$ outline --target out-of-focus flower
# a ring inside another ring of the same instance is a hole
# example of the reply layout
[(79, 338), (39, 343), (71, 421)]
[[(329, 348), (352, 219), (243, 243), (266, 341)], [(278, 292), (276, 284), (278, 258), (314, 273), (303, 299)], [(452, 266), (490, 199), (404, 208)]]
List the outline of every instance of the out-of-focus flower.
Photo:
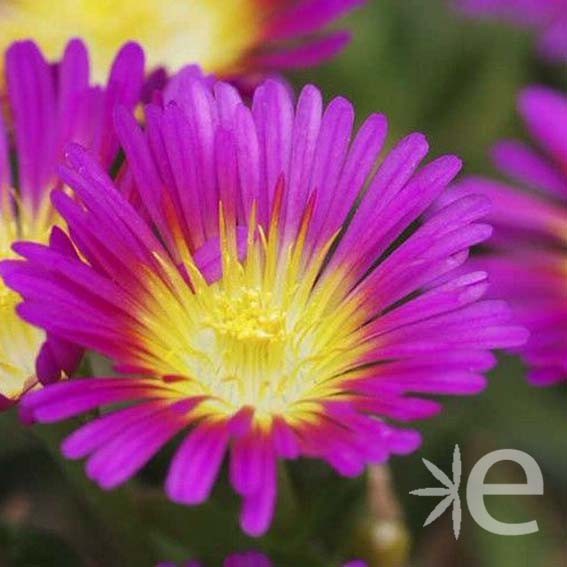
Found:
[[(16, 257), (10, 248), (15, 241), (22, 239), (47, 243), (52, 226), (59, 224), (60, 218), (51, 204), (49, 193), (53, 187), (63, 187), (58, 175), (58, 164), (63, 157), (63, 147), (73, 139), (91, 147), (104, 166), (109, 166), (118, 149), (118, 142), (112, 134), (112, 109), (117, 102), (132, 107), (140, 94), (143, 78), (143, 53), (133, 44), (125, 46), (117, 57), (106, 88), (90, 85), (89, 80), (88, 57), (84, 44), (73, 40), (67, 46), (62, 60), (52, 67), (33, 42), (20, 42), (10, 46), (6, 55), (7, 98), (5, 102), (8, 116), (6, 124), (0, 123), (0, 258)], [(58, 378), (62, 369), (69, 373), (78, 362), (79, 350), (65, 341), (52, 338), (43, 345), (46, 333), (21, 321), (14, 310), (20, 298), (0, 280), (0, 406), (9, 405), (40, 381), (48, 382)], [(64, 236), (56, 231), (50, 243), (63, 254), (75, 255)], [(12, 173), (11, 152), (14, 157), (17, 170)]]
[(567, 378), (567, 97), (548, 88), (535, 86), (524, 90), (519, 99), (520, 112), (537, 147), (530, 147), (520, 141), (504, 141), (495, 147), (493, 154), (497, 167), (520, 184), (522, 188), (484, 178), (469, 178), (458, 184), (448, 196), (448, 200), (470, 193), (484, 193), (493, 201), (494, 209), (490, 219), (496, 228), (491, 247), (492, 254), (479, 260), (482, 268), (490, 271), (491, 295), (509, 299), (519, 319), (531, 332), (530, 340), (520, 350), (531, 368), (529, 379), (537, 385), (548, 385)]
[[(274, 567), (274, 564), (263, 554), (255, 552), (247, 552), (249, 553), (236, 554), (232, 555), (225, 560), (222, 567)], [(190, 561), (180, 565), (175, 563), (170, 562), (160, 563), (155, 567), (205, 567), (202, 563), (195, 561)], [(367, 567), (366, 563), (361, 561), (352, 561), (344, 565), (344, 567)]]
[(44, 0), (5, 0), (0, 7), (0, 40), (5, 46), (14, 40), (33, 37), (50, 57), (59, 57), (66, 41), (74, 37), (83, 37), (91, 50), (95, 76), (100, 79), (106, 75), (116, 50), (126, 41), (137, 41), (145, 47), (150, 67), (163, 66), (174, 72), (189, 63), (199, 64), (206, 72), (225, 77), (265, 70), (316, 65), (338, 53), (349, 41), (349, 33), (342, 31), (325, 32), (327, 26), (365, 1), (362, 0), (61, 0), (55, 4)]
[(64, 442), (63, 453), (70, 458), (88, 457), (87, 474), (107, 490), (125, 482), (177, 433), (190, 430), (172, 461), (166, 484), (167, 494), (176, 502), (193, 505), (208, 499), (226, 453), (230, 453), (230, 481), (244, 501), (240, 524), (249, 535), (260, 535), (269, 528), (277, 497), (277, 460), (304, 456), (326, 460), (341, 475), (358, 476), (368, 464), (415, 451), (421, 440), (417, 432), (397, 429), (390, 420), (408, 421), (436, 415), (441, 405), (409, 394), (475, 394), (485, 386), (484, 372), (495, 363), (490, 349), (523, 343), (525, 330), (508, 324), (509, 310), (503, 302), (479, 301), (487, 285), (483, 272), (454, 276), (452, 271), (465, 262), (470, 247), (488, 238), (492, 228), (478, 221), (487, 211), (486, 197), (469, 196), (446, 207), (418, 227), (418, 220), (461, 169), (459, 158), (444, 156), (418, 169), (429, 149), (423, 134), (410, 134), (379, 162), (387, 128), (385, 116), (373, 114), (353, 136), (354, 110), (348, 101), (337, 97), (324, 109), (321, 93), (310, 85), (303, 90), (295, 107), (286, 85), (270, 80), (257, 89), (250, 109), (229, 84), (210, 84), (189, 73), (177, 100), (148, 106), (145, 133), (127, 111), (117, 114), (116, 127), (126, 155), (131, 190), (147, 208), (139, 214), (89, 155), (76, 145), (69, 149), (63, 176), (80, 202), (59, 191), (52, 195), (57, 208), (68, 224), (82, 260), (66, 258), (51, 247), (20, 242), (16, 250), (28, 261), (5, 261), (1, 269), (6, 281), (26, 299), (18, 311), (28, 321), (112, 358), (121, 377), (101, 377), (58, 384), (26, 396), (24, 410), (40, 423), (58, 421), (108, 404), (129, 403), (82, 427)]
[(456, 0), (459, 7), (472, 16), (494, 17), (512, 22), (522, 26), (534, 29), (541, 35), (539, 46), (542, 54), (549, 59), (567, 62), (567, 0)]
[[(256, 552), (247, 552), (245, 553), (233, 554), (225, 559), (223, 563), (223, 567), (273, 567), (272, 562), (263, 554)], [(177, 564), (172, 562), (159, 563), (156, 567), (206, 567), (205, 564), (198, 561), (189, 561), (181, 564)]]

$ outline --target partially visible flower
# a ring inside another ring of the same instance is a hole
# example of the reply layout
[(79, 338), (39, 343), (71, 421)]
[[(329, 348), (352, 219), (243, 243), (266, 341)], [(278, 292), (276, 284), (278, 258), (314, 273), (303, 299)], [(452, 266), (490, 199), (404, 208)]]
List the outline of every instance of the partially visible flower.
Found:
[(58, 384), (27, 396), (22, 408), (39, 422), (54, 422), (109, 404), (115, 409), (82, 427), (64, 442), (63, 453), (70, 458), (88, 457), (87, 474), (107, 490), (125, 482), (180, 432), (186, 435), (174, 458), (165, 484), (173, 501), (194, 506), (208, 499), (226, 454), (230, 454), (229, 480), (243, 499), (241, 523), (247, 534), (260, 535), (269, 528), (277, 501), (277, 459), (320, 458), (344, 476), (359, 476), (367, 465), (416, 450), (421, 440), (417, 432), (398, 429), (391, 421), (409, 421), (438, 414), (440, 404), (410, 394), (473, 394), (485, 388), (484, 372), (496, 362), (489, 350), (525, 341), (525, 330), (508, 324), (509, 310), (503, 302), (479, 301), (488, 285), (482, 271), (455, 275), (454, 270), (466, 261), (470, 247), (487, 239), (492, 229), (478, 220), (488, 211), (485, 196), (460, 199), (422, 223), (421, 218), (462, 167), (459, 158), (446, 155), (420, 168), (429, 146), (421, 133), (408, 136), (380, 161), (387, 130), (386, 117), (373, 114), (354, 136), (354, 109), (344, 98), (335, 98), (325, 109), (320, 91), (306, 86), (295, 105), (286, 85), (270, 80), (257, 89), (250, 109), (233, 88), (221, 82), (213, 86), (190, 73), (178, 99), (147, 107), (145, 132), (126, 110), (117, 114), (116, 128), (125, 153), (131, 198), (146, 208), (140, 212), (134, 209), (96, 162), (79, 146), (70, 147), (62, 175), (78, 199), (56, 191), (52, 197), (82, 258), (69, 260), (52, 247), (20, 242), (16, 249), (27, 261), (5, 261), (0, 268), (7, 282), (25, 298), (18, 312), (28, 321), (113, 359), (121, 376), (93, 378)]
[[(247, 552), (249, 553), (236, 554), (232, 555), (225, 560), (222, 567), (275, 567), (271, 560), (262, 554), (254, 552)], [(189, 561), (189, 562), (178, 564), (171, 562), (160, 563), (155, 567), (205, 567), (205, 565), (200, 562), (194, 561)], [(367, 567), (366, 563), (359, 561), (353, 561), (345, 564), (343, 567)]]
[[(223, 567), (274, 567), (272, 562), (263, 554), (256, 552), (246, 552), (244, 553), (234, 554), (226, 558), (223, 563)], [(155, 567), (208, 567), (199, 561), (189, 561), (179, 564), (171, 562), (160, 563)]]
[(504, 141), (495, 147), (493, 154), (497, 167), (519, 183), (520, 187), (484, 178), (469, 178), (456, 185), (453, 192), (448, 194), (448, 201), (472, 193), (485, 193), (493, 202), (494, 208), (490, 220), (495, 226), (495, 233), (491, 243), (491, 254), (478, 260), (482, 269), (487, 269), (490, 274), (492, 296), (505, 298), (510, 301), (519, 321), (531, 331), (531, 338), (520, 350), (531, 369), (528, 376), (531, 382), (538, 385), (549, 385), (567, 379), (567, 96), (545, 87), (534, 86), (524, 90), (519, 99), (520, 112), (535, 143), (535, 148), (518, 141)]
[[(53, 187), (63, 187), (58, 175), (58, 165), (63, 156), (63, 147), (73, 139), (90, 147), (105, 167), (109, 167), (118, 150), (118, 143), (112, 132), (112, 108), (118, 103), (132, 107), (140, 94), (143, 77), (143, 55), (138, 47), (132, 44), (124, 47), (117, 57), (106, 88), (90, 85), (88, 55), (83, 44), (76, 40), (69, 43), (62, 60), (54, 66), (47, 62), (33, 42), (14, 43), (6, 52), (7, 120), (5, 124), (0, 121), (0, 258), (16, 257), (10, 248), (15, 241), (23, 239), (47, 243), (51, 229), (62, 221), (51, 204), (49, 193)], [(60, 371), (71, 372), (79, 360), (79, 349), (62, 340), (51, 339), (41, 348), (46, 336), (43, 331), (23, 322), (16, 314), (15, 308), (20, 298), (0, 281), (0, 406), (6, 406), (18, 399), (22, 393), (36, 385), (38, 381), (49, 382), (59, 377)], [(55, 232), (51, 243), (63, 254), (74, 256), (73, 248), (60, 233)], [(12, 158), (16, 169), (12, 173), (11, 162)]]
[(59, 57), (66, 42), (73, 37), (83, 37), (91, 50), (95, 76), (100, 79), (106, 76), (116, 50), (126, 41), (138, 41), (147, 51), (149, 67), (163, 66), (173, 73), (188, 63), (198, 64), (208, 73), (229, 77), (266, 70), (316, 65), (338, 53), (349, 41), (349, 33), (342, 31), (326, 32), (327, 26), (365, 1), (363, 0), (66, 0), (61, 0), (55, 5), (45, 0), (4, 0), (0, 8), (0, 46), (4, 47), (14, 40), (34, 38), (50, 57)]
[(481, 16), (494, 17), (512, 22), (525, 27), (533, 29), (541, 35), (539, 46), (541, 53), (549, 59), (567, 62), (567, 0), (456, 0), (459, 6), (467, 13), (473, 16)]

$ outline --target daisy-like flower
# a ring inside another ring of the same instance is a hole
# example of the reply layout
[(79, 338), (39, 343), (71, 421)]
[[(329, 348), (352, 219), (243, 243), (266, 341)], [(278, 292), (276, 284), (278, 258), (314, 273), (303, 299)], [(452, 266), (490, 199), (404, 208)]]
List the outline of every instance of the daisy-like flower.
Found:
[[(143, 78), (143, 54), (136, 45), (126, 45), (117, 57), (106, 88), (90, 85), (89, 80), (89, 65), (86, 49), (79, 40), (69, 42), (61, 61), (54, 66), (47, 62), (36, 46), (30, 42), (15, 43), (8, 50), (6, 56), (7, 99), (5, 103), (8, 116), (6, 123), (0, 123), (0, 258), (15, 257), (11, 247), (14, 242), (23, 239), (47, 243), (51, 229), (62, 220), (50, 203), (49, 193), (52, 188), (63, 186), (58, 177), (58, 163), (63, 157), (63, 148), (72, 139), (92, 147), (103, 165), (109, 166), (118, 150), (118, 142), (112, 134), (112, 107), (118, 103), (132, 107), (138, 98)], [(14, 310), (20, 298), (0, 280), (0, 406), (9, 405), (40, 381), (51, 381), (59, 377), (60, 369), (70, 372), (77, 363), (79, 354), (76, 347), (52, 338), (41, 348), (46, 336), (44, 332), (21, 321)], [(54, 233), (51, 243), (64, 254), (75, 255), (60, 234)], [(13, 155), (17, 171), (12, 172), (10, 162)]]
[(108, 404), (128, 403), (79, 429), (62, 446), (67, 458), (88, 458), (87, 474), (104, 488), (116, 487), (137, 472), (162, 446), (182, 431), (186, 435), (171, 464), (165, 488), (171, 500), (190, 505), (207, 500), (226, 454), (230, 453), (229, 481), (244, 500), (240, 523), (249, 535), (262, 535), (270, 525), (276, 500), (278, 460), (304, 456), (326, 460), (340, 475), (358, 476), (367, 465), (416, 450), (421, 438), (415, 431), (398, 430), (390, 421), (430, 417), (440, 411), (439, 403), (409, 393), (474, 394), (486, 385), (482, 373), (495, 363), (489, 349), (519, 344), (526, 338), (523, 329), (508, 325), (508, 307), (502, 302), (478, 301), (487, 286), (484, 272), (452, 277), (452, 271), (466, 261), (469, 247), (489, 237), (491, 227), (476, 221), (488, 211), (486, 197), (467, 197), (445, 208), (419, 227), (419, 219), (461, 168), (454, 156), (444, 156), (418, 169), (429, 149), (423, 134), (408, 135), (380, 164), (379, 159), (387, 129), (385, 116), (373, 114), (353, 136), (354, 110), (344, 98), (334, 99), (325, 109), (320, 92), (312, 86), (304, 88), (295, 107), (287, 86), (271, 80), (257, 88), (251, 109), (227, 83), (213, 86), (189, 73), (177, 100), (147, 107), (147, 129), (142, 131), (129, 112), (118, 112), (115, 125), (126, 155), (131, 190), (148, 209), (139, 214), (93, 159), (78, 146), (70, 147), (62, 177), (75, 192), (77, 201), (59, 191), (52, 194), (56, 207), (67, 222), (82, 260), (67, 258), (51, 247), (21, 242), (15, 249), (28, 260), (3, 262), (2, 275), (26, 299), (18, 311), (27, 321), (114, 359), (117, 371), (130, 376), (100, 377), (58, 384), (26, 397), (23, 410), (38, 422), (56, 422)]
[(534, 86), (524, 90), (519, 98), (519, 109), (529, 131), (535, 141), (535, 148), (518, 141), (504, 141), (495, 147), (493, 157), (498, 168), (520, 184), (522, 188), (485, 178), (469, 178), (458, 184), (447, 199), (459, 198), (470, 193), (484, 193), (493, 201), (494, 207), (490, 220), (495, 226), (495, 234), (491, 242), (491, 255), (480, 258), (481, 267), (490, 271), (491, 295), (508, 298), (520, 322), (531, 331), (530, 339), (520, 351), (531, 368), (528, 378), (536, 385), (549, 385), (567, 378), (567, 97), (546, 87)]
[(50, 57), (59, 57), (66, 41), (77, 36), (84, 38), (91, 48), (95, 77), (105, 77), (116, 50), (126, 41), (138, 41), (146, 50), (151, 67), (165, 67), (173, 73), (188, 63), (198, 63), (206, 72), (225, 77), (232, 77), (259, 71), (315, 65), (335, 55), (348, 43), (349, 35), (346, 31), (325, 32), (327, 26), (361, 4), (365, 0), (144, 0), (60, 0), (55, 10), (52, 2), (44, 0), (5, 0), (0, 7), (0, 35), (4, 47), (14, 40), (33, 37)]
[(472, 16), (493, 17), (512, 22), (521, 26), (536, 30), (541, 36), (539, 44), (541, 53), (548, 59), (567, 62), (567, 0), (456, 0), (459, 7), (466, 13)]

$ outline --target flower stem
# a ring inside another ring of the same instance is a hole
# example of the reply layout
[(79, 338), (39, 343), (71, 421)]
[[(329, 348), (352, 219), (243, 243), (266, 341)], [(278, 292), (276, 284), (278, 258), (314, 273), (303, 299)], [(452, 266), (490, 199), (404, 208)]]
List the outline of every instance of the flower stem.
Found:
[(402, 509), (398, 501), (393, 485), (391, 473), (389, 467), (385, 465), (370, 467), (368, 474), (366, 512), (360, 523), (356, 532), (356, 550), (368, 562), (370, 567), (403, 567), (408, 564), (410, 548), (410, 535), (405, 523)]

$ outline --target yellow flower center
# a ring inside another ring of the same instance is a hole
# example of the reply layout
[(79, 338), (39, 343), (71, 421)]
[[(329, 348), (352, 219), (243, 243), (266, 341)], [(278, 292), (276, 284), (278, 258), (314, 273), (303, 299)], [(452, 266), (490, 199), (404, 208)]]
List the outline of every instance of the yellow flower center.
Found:
[(50, 59), (60, 58), (67, 41), (74, 37), (82, 37), (90, 47), (95, 80), (104, 80), (116, 51), (126, 42), (132, 40), (140, 42), (145, 49), (150, 67), (164, 66), (174, 71), (189, 63), (197, 63), (207, 71), (222, 75), (236, 71), (246, 53), (261, 41), (263, 23), (269, 9), (258, 0), (59, 0), (55, 10), (53, 2), (46, 0), (6, 0), (0, 8), (0, 39), (2, 50), (15, 39), (34, 38)]
[(278, 241), (277, 226), (272, 226), (267, 238), (260, 227), (254, 237), (250, 228), (246, 260), (237, 260), (235, 241), (225, 234), (221, 234), (222, 278), (211, 285), (206, 282), (188, 254), (185, 260), (194, 290), (190, 290), (174, 267), (159, 259), (168, 275), (166, 280), (148, 273), (148, 288), (138, 302), (140, 309), (133, 331), (140, 341), (136, 361), (158, 375), (175, 377), (180, 396), (208, 396), (212, 398), (198, 409), (209, 414), (231, 415), (247, 405), (253, 407), (258, 420), (284, 414), (287, 419), (309, 419), (314, 400), (327, 399), (342, 393), (341, 382), (348, 372), (358, 367), (365, 348), (362, 336), (363, 320), (355, 299), (346, 299), (350, 281), (341, 273), (319, 276), (332, 240), (308, 261), (304, 256), (304, 234), (287, 246)]
[[(0, 394), (11, 399), (16, 399), (37, 382), (35, 370), (35, 361), (45, 337), (45, 332), (26, 323), (17, 315), (16, 307), (21, 301), (20, 296), (6, 286), (0, 277)], [(54, 221), (54, 212), (47, 197), (33, 213), (31, 207), (19, 202), (17, 208), (9, 200), (8, 195), (4, 194), (0, 208), (0, 260), (16, 258), (16, 254), (11, 249), (12, 244), (19, 240), (32, 240), (40, 242), (47, 242), (51, 225)]]
[(217, 294), (210, 323), (220, 337), (225, 337), (229, 340), (234, 340), (246, 343), (269, 343), (283, 340), (286, 335), (284, 314), (281, 309), (271, 305), (272, 297), (271, 293), (262, 294), (261, 290), (245, 288), (238, 291), (235, 296), (230, 296), (225, 293)]
[(0, 394), (11, 399), (16, 399), (36, 382), (35, 371), (35, 360), (45, 336), (44, 332), (23, 322), (16, 313), (16, 305), (21, 301), (17, 293), (10, 291), (0, 280)]

